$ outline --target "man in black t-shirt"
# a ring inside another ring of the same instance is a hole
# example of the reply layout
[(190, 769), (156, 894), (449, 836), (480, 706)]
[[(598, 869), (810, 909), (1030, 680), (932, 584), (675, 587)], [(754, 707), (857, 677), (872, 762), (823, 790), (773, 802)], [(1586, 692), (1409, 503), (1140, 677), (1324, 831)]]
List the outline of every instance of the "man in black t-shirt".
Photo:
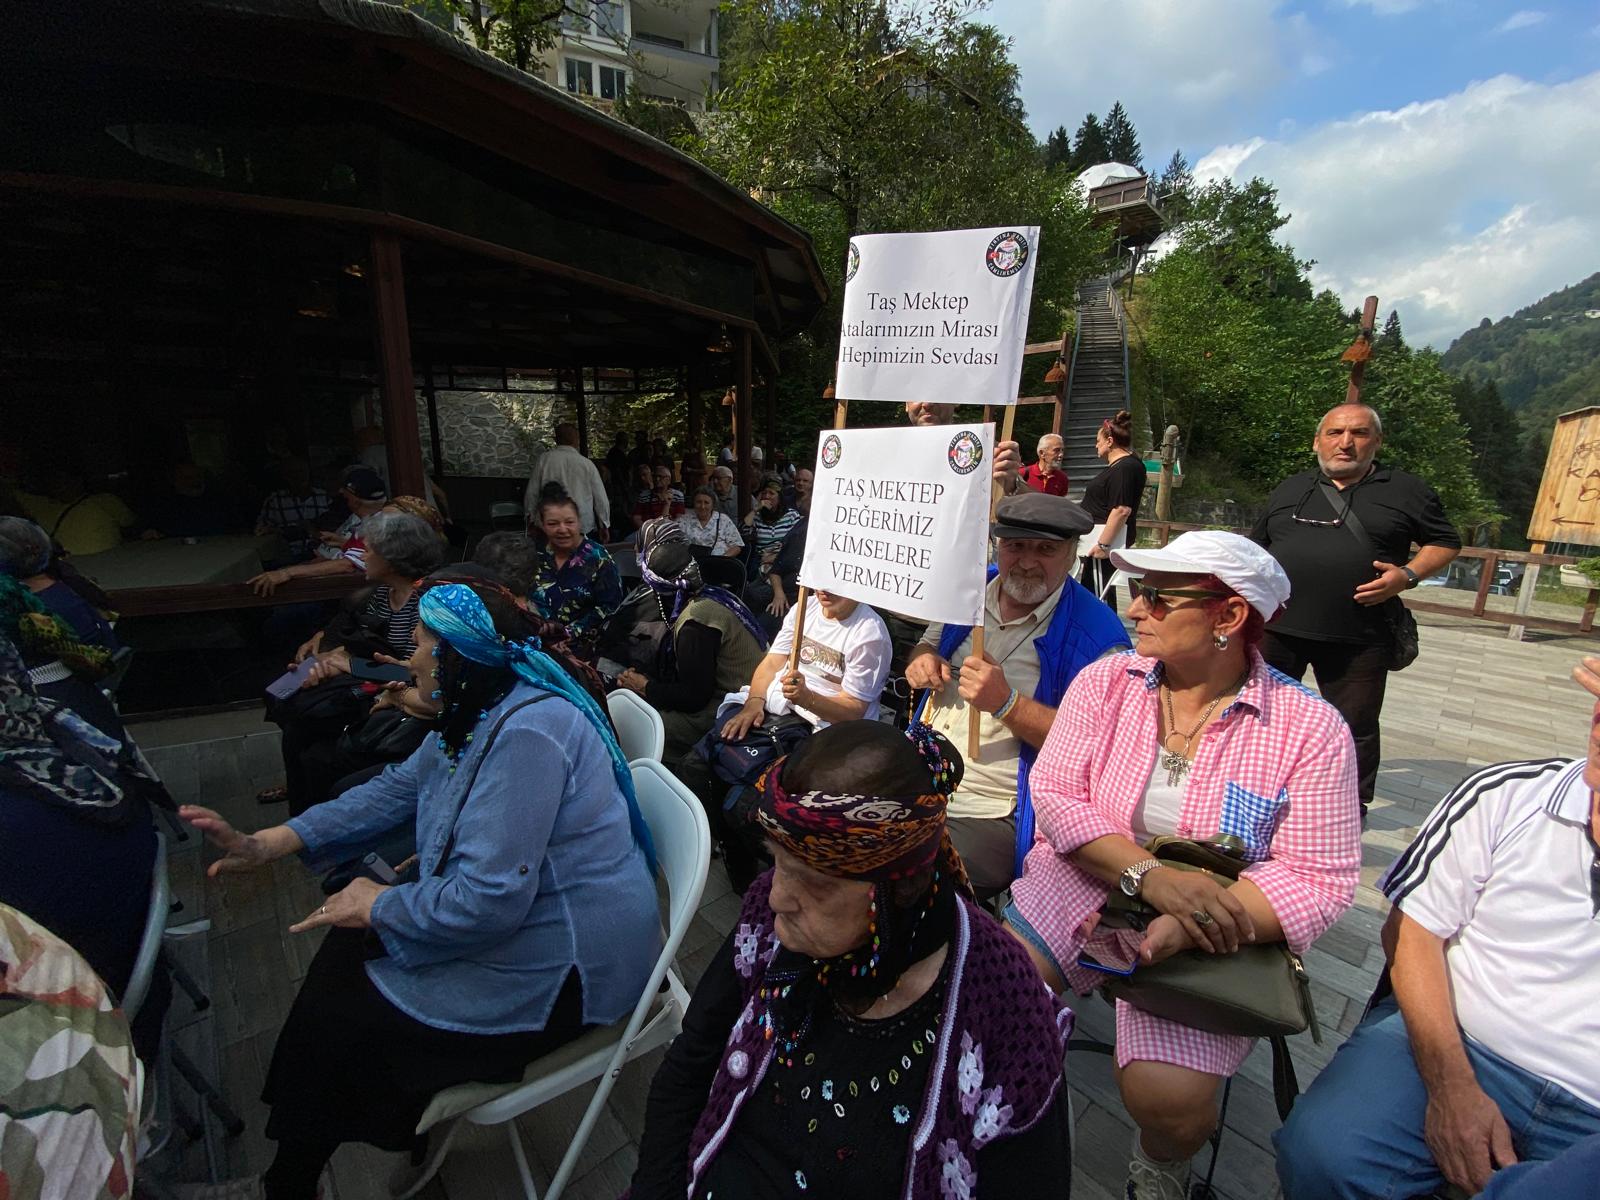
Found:
[(1365, 405), (1346, 403), (1325, 413), (1312, 444), (1320, 467), (1292, 476), (1276, 487), (1250, 535), (1279, 561), (1291, 580), (1291, 598), (1285, 610), (1268, 629), (1261, 651), (1269, 664), (1298, 680), (1312, 667), (1321, 693), (1349, 722), (1357, 751), (1360, 801), (1364, 812), (1372, 799), (1380, 755), (1379, 718), (1384, 695), (1390, 647), (1386, 606), (1425, 577), (1444, 569), (1457, 555), (1462, 544), (1434, 489), (1418, 477), (1375, 461), (1383, 438), (1379, 414)]

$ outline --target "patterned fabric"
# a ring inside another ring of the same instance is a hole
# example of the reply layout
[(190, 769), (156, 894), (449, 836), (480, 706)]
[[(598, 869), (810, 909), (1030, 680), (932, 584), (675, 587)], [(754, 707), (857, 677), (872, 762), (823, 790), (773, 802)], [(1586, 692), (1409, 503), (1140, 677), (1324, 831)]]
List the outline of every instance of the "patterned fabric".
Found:
[[(1266, 895), (1292, 949), (1301, 953), (1333, 923), (1353, 900), (1360, 864), (1359, 825), (1354, 748), (1347, 726), (1334, 709), (1306, 689), (1270, 667), (1252, 649), (1250, 674), (1243, 688), (1201, 739), (1183, 796), (1176, 835), (1205, 840), (1229, 831), (1244, 840), (1251, 864), (1241, 873)], [(1130, 821), (1151, 773), (1158, 749), (1158, 687), (1163, 669), (1159, 661), (1127, 652), (1085, 667), (1070, 687), (1031, 776), (1038, 835), (1012, 892), (1015, 909), (1074, 989), (1085, 994), (1104, 978), (1075, 964), (1085, 943), (1084, 922), (1100, 909), (1111, 887), (1073, 864), (1069, 854), (1099, 837), (1117, 835), (1134, 840)], [(1213, 1063), (1232, 1057), (1211, 1035), (1173, 1032), (1143, 1021), (1137, 1023), (1154, 1050), (1190, 1056), (1160, 1059), (1216, 1073)], [(1126, 948), (1097, 935), (1093, 951), (1124, 959)], [(1119, 1005), (1119, 1033), (1125, 1021)]]
[(0, 966), (5, 982), (0, 997), (0, 1197), (58, 1196), (75, 1200), (120, 1200), (131, 1195), (138, 1119), (137, 1065), (127, 1020), (113, 1002), (105, 984), (70, 946), (18, 911), (0, 905)]
[[(1080, 671), (1115, 647), (1128, 647), (1127, 633), (1117, 613), (1070, 576), (1063, 587), (1046, 633), (1032, 643), (1040, 665), (1039, 682), (1031, 698), (1042, 704), (1058, 709), (1067, 690)], [(1016, 829), (1017, 843), (1013, 869), (1014, 877), (1022, 876), (1024, 860), (1034, 841), (1035, 816), (1032, 798), (1033, 768), (1040, 751), (1025, 741), (1020, 746), (1017, 779)], [(971, 627), (944, 625), (937, 647), (939, 655), (949, 661), (970, 635)], [(919, 720), (932, 693), (923, 692), (913, 715)], [(990, 566), (990, 579), (997, 577), (997, 568)]]
[(98, 823), (120, 825), (133, 813), (132, 790), (142, 783), (147, 793), (166, 794), (131, 743), (119, 743), (71, 711), (38, 694), (13, 642), (0, 631), (0, 782), (31, 793)]
[(301, 497), (280, 489), (269, 494), (264, 501), (257, 520), (258, 526), (270, 527), (283, 533), (292, 554), (298, 557), (307, 554), (314, 542), (306, 533), (307, 527), (314, 525), (333, 505), (333, 498), (320, 488), (313, 487), (309, 495)]
[(9, 574), (0, 571), (0, 632), (15, 641), (34, 662), (62, 661), (74, 674), (92, 681), (102, 678), (111, 668), (111, 654), (106, 648), (82, 642), (75, 631), (59, 616), (49, 610), (25, 584)]
[[(971, 1200), (978, 1195), (977, 1151), (990, 1142), (1027, 1131), (1048, 1111), (1062, 1083), (1066, 1040), (1072, 1028), (1072, 1013), (1042, 985), (1024, 949), (991, 918), (964, 898), (958, 898), (946, 969), (947, 982), (927, 1086), (905, 1124), (908, 1141), (906, 1174), (899, 1194), (907, 1199)], [(771, 873), (752, 884), (740, 915), (735, 961), (745, 1005), (733, 1028), (689, 1146), (691, 1195), (739, 1119), (762, 1120), (761, 1109), (745, 1106), (758, 1092), (778, 1053), (766, 1019), (776, 998), (768, 984), (768, 970), (781, 949), (769, 900)]]
[[(704, 585), (698, 562), (690, 558), (681, 571), (671, 580), (657, 574), (649, 567), (649, 560), (657, 548), (664, 545), (687, 543), (682, 527), (674, 520), (659, 518), (647, 522), (640, 530), (638, 542), (638, 561), (644, 581), (659, 594), (670, 591), (675, 596), (670, 612), (663, 611), (664, 621), (674, 626), (688, 601), (697, 596), (714, 601), (730, 611), (764, 651), (770, 641), (756, 617), (739, 598), (721, 587)], [(669, 640), (664, 647), (666, 660), (670, 663), (673, 647)]]
[(651, 833), (640, 811), (630, 769), (608, 719), (585, 690), (532, 638), (516, 644), (500, 638), (482, 601), (470, 587), (462, 584), (444, 584), (426, 590), (418, 604), (420, 621), (471, 662), (510, 669), (518, 678), (567, 699), (590, 722), (609, 752), (617, 785), (626, 799), (633, 835), (654, 876), (658, 868)]
[(769, 515), (766, 510), (757, 507), (753, 511), (751, 525), (751, 541), (758, 559), (769, 551), (776, 551), (792, 528), (801, 520), (801, 514), (793, 508), (783, 508), (781, 512)]
[(619, 568), (604, 547), (586, 537), (563, 564), (557, 568), (554, 550), (546, 544), (539, 552), (537, 573), (528, 599), (531, 606), (540, 616), (565, 626), (569, 640), (581, 643), (597, 638), (605, 622), (622, 605), (624, 594)]
[(738, 531), (737, 523), (723, 513), (714, 509), (710, 521), (703, 524), (696, 513), (691, 510), (677, 520), (677, 524), (684, 533), (688, 544), (710, 550), (715, 555), (725, 555), (729, 549), (743, 549), (743, 539)]

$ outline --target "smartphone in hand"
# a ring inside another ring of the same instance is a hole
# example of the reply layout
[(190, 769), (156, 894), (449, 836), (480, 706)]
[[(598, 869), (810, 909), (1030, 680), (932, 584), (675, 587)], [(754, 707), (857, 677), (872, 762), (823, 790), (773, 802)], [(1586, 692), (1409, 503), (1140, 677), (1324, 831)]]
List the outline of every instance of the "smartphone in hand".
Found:
[(350, 673), (353, 678), (364, 681), (381, 683), (388, 682), (410, 682), (411, 674), (407, 666), (381, 663), (368, 658), (352, 656), (350, 660)]

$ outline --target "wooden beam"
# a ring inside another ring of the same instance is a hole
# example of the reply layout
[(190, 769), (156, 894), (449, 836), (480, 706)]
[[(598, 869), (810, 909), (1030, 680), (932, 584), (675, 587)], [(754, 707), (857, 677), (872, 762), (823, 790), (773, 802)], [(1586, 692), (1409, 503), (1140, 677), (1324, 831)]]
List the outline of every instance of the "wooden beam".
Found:
[(745, 482), (750, 472), (753, 437), (753, 402), (752, 340), (748, 330), (743, 330), (735, 345), (735, 365), (736, 381), (734, 411), (735, 452), (737, 459), (738, 473), (735, 480), (738, 498), (738, 509), (741, 520), (750, 510), (752, 498)]
[(225, 611), (340, 599), (369, 585), (360, 571), (351, 571), (343, 575), (295, 579), (277, 588), (271, 596), (257, 596), (248, 583), (208, 584), (122, 589), (108, 592), (115, 611), (123, 618), (156, 615), (171, 615), (210, 611)]
[(389, 467), (390, 494), (421, 496), (425, 495), (423, 468), (405, 296), (403, 262), (398, 238), (390, 231), (374, 230), (371, 236), (371, 254), (373, 265), (373, 307), (379, 389)]
[[(1352, 364), (1345, 404), (1360, 404), (1366, 363), (1364, 359)], [(1360, 327), (1363, 335), (1370, 344), (1372, 339), (1378, 303), (1378, 297), (1374, 295), (1365, 298)]]

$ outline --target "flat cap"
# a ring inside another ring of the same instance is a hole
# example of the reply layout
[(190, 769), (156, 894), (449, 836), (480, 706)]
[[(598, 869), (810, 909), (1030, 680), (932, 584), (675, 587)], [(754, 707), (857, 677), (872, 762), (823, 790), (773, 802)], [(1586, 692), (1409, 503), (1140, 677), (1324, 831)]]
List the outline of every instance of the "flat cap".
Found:
[(1089, 532), (1095, 523), (1084, 508), (1068, 498), (1030, 491), (1003, 499), (998, 506), (991, 536), (998, 537), (1068, 540)]
[(387, 487), (376, 471), (369, 467), (357, 465), (346, 470), (341, 481), (341, 487), (349, 491), (359, 499), (369, 501), (380, 501), (388, 498)]

